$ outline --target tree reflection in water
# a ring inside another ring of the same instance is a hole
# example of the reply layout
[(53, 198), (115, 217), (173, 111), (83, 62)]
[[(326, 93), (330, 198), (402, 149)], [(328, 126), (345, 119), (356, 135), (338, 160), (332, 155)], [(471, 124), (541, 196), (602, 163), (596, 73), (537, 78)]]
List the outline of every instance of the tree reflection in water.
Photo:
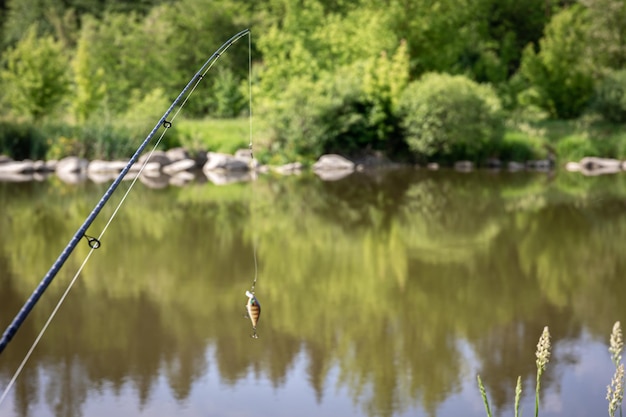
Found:
[[(155, 400), (157, 381), (164, 376), (174, 399), (184, 408), (196, 384), (213, 368), (217, 370), (222, 384), (236, 389), (245, 378), (266, 378), (276, 388), (284, 386), (300, 355), (306, 357), (307, 382), (317, 403), (324, 403), (332, 370), (362, 415), (389, 416), (421, 410), (434, 417), (445, 402), (463, 390), (468, 367), (478, 369), (498, 413), (511, 408), (517, 374), (529, 385), (535, 372), (534, 353), (538, 333), (549, 324), (554, 344), (580, 340), (584, 332), (605, 342), (608, 327), (626, 311), (620, 295), (625, 293), (626, 210), (622, 210), (626, 188), (622, 181), (610, 184), (602, 177), (576, 183), (565, 173), (548, 182), (542, 175), (427, 173), (414, 170), (356, 174), (337, 182), (322, 182), (313, 177), (260, 179), (252, 195), (246, 183), (217, 187), (206, 184), (160, 190), (137, 189), (129, 199), (20, 378), (12, 394), (15, 416), (26, 417), (41, 399), (54, 416), (80, 416), (93, 394), (108, 390), (119, 395), (130, 385), (143, 408)], [(0, 324), (6, 326), (104, 188), (90, 183), (78, 189), (52, 181), (38, 185), (0, 184)], [(80, 247), (0, 361), (0, 383), (6, 385), (88, 247)], [(264, 315), (263, 337), (254, 342), (245, 336), (251, 323), (241, 320), (241, 291), (254, 275), (253, 237), (258, 237), (259, 274), (263, 277), (263, 303), (272, 306)], [(541, 386), (545, 393), (561, 385), (559, 370), (573, 364), (558, 355), (550, 364)], [(471, 346), (476, 362), (471, 364), (459, 345)], [(567, 398), (565, 402), (584, 402), (586, 398)]]

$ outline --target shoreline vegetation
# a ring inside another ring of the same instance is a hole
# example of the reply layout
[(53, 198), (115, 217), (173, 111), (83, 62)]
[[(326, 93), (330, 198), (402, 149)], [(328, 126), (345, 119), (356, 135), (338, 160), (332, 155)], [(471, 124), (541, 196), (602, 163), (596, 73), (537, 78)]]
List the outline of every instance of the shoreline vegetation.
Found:
[(416, 0), (411, 2), (374, 0), (329, 1), (263, 0), (252, 3), (235, 0), (150, 0), (146, 2), (90, 1), (43, 2), (32, 0), (9, 0), (0, 6), (0, 153), (17, 160), (58, 160), (69, 155), (95, 160), (130, 158), (140, 139), (193, 77), (194, 71), (231, 36), (248, 27), (247, 40), (234, 43), (185, 100), (180, 131), (167, 135), (162, 150), (181, 147), (190, 150), (232, 153), (243, 146), (235, 135), (222, 142), (230, 149), (221, 150), (206, 144), (216, 137), (215, 124), (205, 125), (208, 116), (238, 125), (251, 113), (258, 122), (258, 157), (261, 163), (276, 166), (292, 163), (311, 164), (324, 154), (338, 154), (354, 160), (380, 156), (400, 164), (451, 166), (465, 160), (477, 167), (545, 160), (557, 166), (597, 156), (591, 166), (614, 171), (626, 155), (626, 0), (569, 0), (564, 2), (479, 0)]
[[(246, 142), (250, 140), (250, 120), (246, 118), (225, 119), (183, 120), (173, 133), (174, 139), (167, 137), (146, 166), (143, 175), (148, 186), (159, 187), (169, 184), (183, 185), (201, 178), (219, 185), (250, 180), (257, 174), (272, 172), (282, 175), (298, 174), (309, 169), (324, 180), (336, 180), (360, 170), (380, 168), (403, 167), (434, 170), (449, 168), (464, 172), (480, 169), (500, 170), (512, 172), (527, 171), (547, 172), (563, 169), (592, 176), (626, 171), (626, 162), (610, 156), (620, 154), (622, 147), (626, 147), (626, 127), (600, 122), (545, 121), (533, 123), (509, 123), (502, 142), (503, 153), (511, 156), (508, 160), (492, 158), (480, 165), (466, 159), (443, 164), (436, 161), (421, 163), (391, 160), (380, 152), (356, 153), (345, 158), (323, 156), (315, 160), (300, 159), (279, 163), (269, 155), (262, 138), (253, 140), (255, 161), (251, 160)], [(97, 182), (112, 181), (130, 159), (117, 154), (107, 160), (99, 158), (88, 159), (88, 144), (66, 139), (63, 144), (49, 142), (48, 153), (54, 156), (33, 161), (28, 158), (15, 159), (9, 154), (0, 155), (0, 182), (17, 182), (45, 179), (49, 174), (57, 173), (65, 182), (74, 183), (89, 179)], [(127, 178), (134, 178), (146, 158), (145, 154), (131, 169)], [(124, 149), (129, 147), (125, 143), (112, 144), (113, 149)], [(207, 164), (212, 155), (213, 163)]]

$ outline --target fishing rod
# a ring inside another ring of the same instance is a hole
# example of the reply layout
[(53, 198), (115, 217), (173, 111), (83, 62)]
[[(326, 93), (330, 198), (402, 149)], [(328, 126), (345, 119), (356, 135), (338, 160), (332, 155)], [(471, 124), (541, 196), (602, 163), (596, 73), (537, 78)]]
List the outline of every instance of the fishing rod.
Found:
[(141, 144), (117, 177), (113, 182), (66, 246), (45, 276), (6, 330), (0, 340), (0, 354), (4, 351), (36, 304), (62, 267), (81, 239), (86, 238), (91, 249), (97, 249), (102, 245), (97, 238), (86, 235), (87, 230), (96, 218), (120, 183), (160, 128), (164, 128), (162, 135), (172, 126), (172, 122), (168, 121), (168, 117), (177, 105), (182, 101), (179, 110), (184, 106), (187, 100), (212, 66), (229, 47), (244, 36), (250, 33), (250, 29), (245, 29), (233, 36), (215, 51), (183, 89)]

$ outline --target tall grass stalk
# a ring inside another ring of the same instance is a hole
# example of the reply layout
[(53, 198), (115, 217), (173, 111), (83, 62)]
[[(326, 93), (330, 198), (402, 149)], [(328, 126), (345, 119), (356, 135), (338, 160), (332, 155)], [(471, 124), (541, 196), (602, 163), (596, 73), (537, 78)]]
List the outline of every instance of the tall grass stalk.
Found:
[(522, 391), (521, 376), (518, 376), (515, 393), (515, 403), (514, 407), (515, 413), (515, 417), (519, 417), (519, 407), (521, 396)]
[(535, 417), (539, 416), (539, 405), (540, 387), (541, 377), (544, 371), (549, 360), (550, 354), (550, 334), (547, 325), (543, 330), (542, 334), (537, 345), (536, 357), (537, 373), (536, 382), (535, 405)]
[(487, 415), (487, 417), (492, 417), (492, 415), (489, 404), (485, 388), (480, 377), (480, 375), (477, 375), (477, 379), (479, 387), (480, 392), (484, 403)]
[(609, 402), (608, 411), (610, 417), (614, 417), (618, 408), (620, 411), (620, 416), (622, 416), (622, 408), (621, 408), (624, 392), (624, 364), (621, 363), (622, 359), (623, 341), (620, 321), (616, 321), (611, 332), (609, 351), (611, 354), (611, 358), (616, 368), (615, 372), (610, 384), (607, 387), (607, 393), (606, 398)]
[[(550, 344), (550, 334), (547, 325), (543, 330), (542, 334), (537, 345), (536, 358), (537, 372), (535, 401), (535, 417), (538, 417), (539, 405), (540, 381), (543, 373), (549, 360), (551, 347)], [(521, 376), (518, 376), (515, 391), (515, 400), (514, 409), (515, 417), (521, 416), (519, 410), (522, 391), (522, 383)], [(492, 417), (485, 388), (479, 375), (477, 375), (478, 384), (488, 417)]]

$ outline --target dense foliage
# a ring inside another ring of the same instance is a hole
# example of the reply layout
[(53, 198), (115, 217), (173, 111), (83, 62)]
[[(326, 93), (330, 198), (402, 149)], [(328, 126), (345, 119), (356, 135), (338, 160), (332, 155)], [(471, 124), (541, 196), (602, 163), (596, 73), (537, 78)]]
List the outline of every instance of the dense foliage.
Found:
[(483, 160), (496, 150), (497, 144), (502, 137), (503, 123), (500, 100), (496, 94), (489, 86), (477, 84), (464, 76), (452, 76), (444, 74), (429, 73), (424, 75), (421, 79), (410, 84), (403, 93), (401, 105), (403, 124), (406, 131), (406, 140), (411, 150), (428, 158), (437, 157), (441, 158), (451, 154), (465, 159), (476, 160)]
[[(402, 127), (412, 124), (397, 106), (407, 84), (436, 79), (443, 84), (456, 78), (424, 76), (431, 73), (459, 75), (495, 90), (504, 110), (512, 116), (529, 115), (560, 119), (574, 119), (595, 113), (611, 122), (623, 121), (617, 92), (624, 83), (617, 72), (626, 65), (626, 0), (569, 0), (565, 1), (463, 0), (357, 0), (340, 2), (324, 0), (265, 0), (252, 3), (242, 0), (145, 0), (138, 2), (102, 0), (9, 0), (0, 3), (0, 89), (0, 107), (5, 121), (31, 123), (36, 129), (51, 120), (74, 127), (89, 124), (105, 126), (124, 124), (141, 108), (163, 111), (162, 103), (172, 100), (202, 63), (227, 39), (244, 28), (251, 28), (251, 57), (245, 40), (230, 48), (184, 110), (186, 117), (235, 117), (248, 114), (249, 58), (252, 64), (254, 114), (265, 124), (259, 133), (270, 153), (278, 159), (311, 158), (328, 151), (354, 155), (380, 150), (395, 158), (425, 159), (435, 156), (409, 144)], [(501, 136), (489, 133), (471, 140), (472, 154), (478, 159), (496, 148)], [(463, 156), (451, 142), (442, 146), (437, 156), (451, 160)], [(491, 156), (503, 158), (513, 153), (504, 149)], [(458, 141), (458, 137), (449, 136), (436, 141)], [(48, 137), (54, 143), (59, 136)]]

